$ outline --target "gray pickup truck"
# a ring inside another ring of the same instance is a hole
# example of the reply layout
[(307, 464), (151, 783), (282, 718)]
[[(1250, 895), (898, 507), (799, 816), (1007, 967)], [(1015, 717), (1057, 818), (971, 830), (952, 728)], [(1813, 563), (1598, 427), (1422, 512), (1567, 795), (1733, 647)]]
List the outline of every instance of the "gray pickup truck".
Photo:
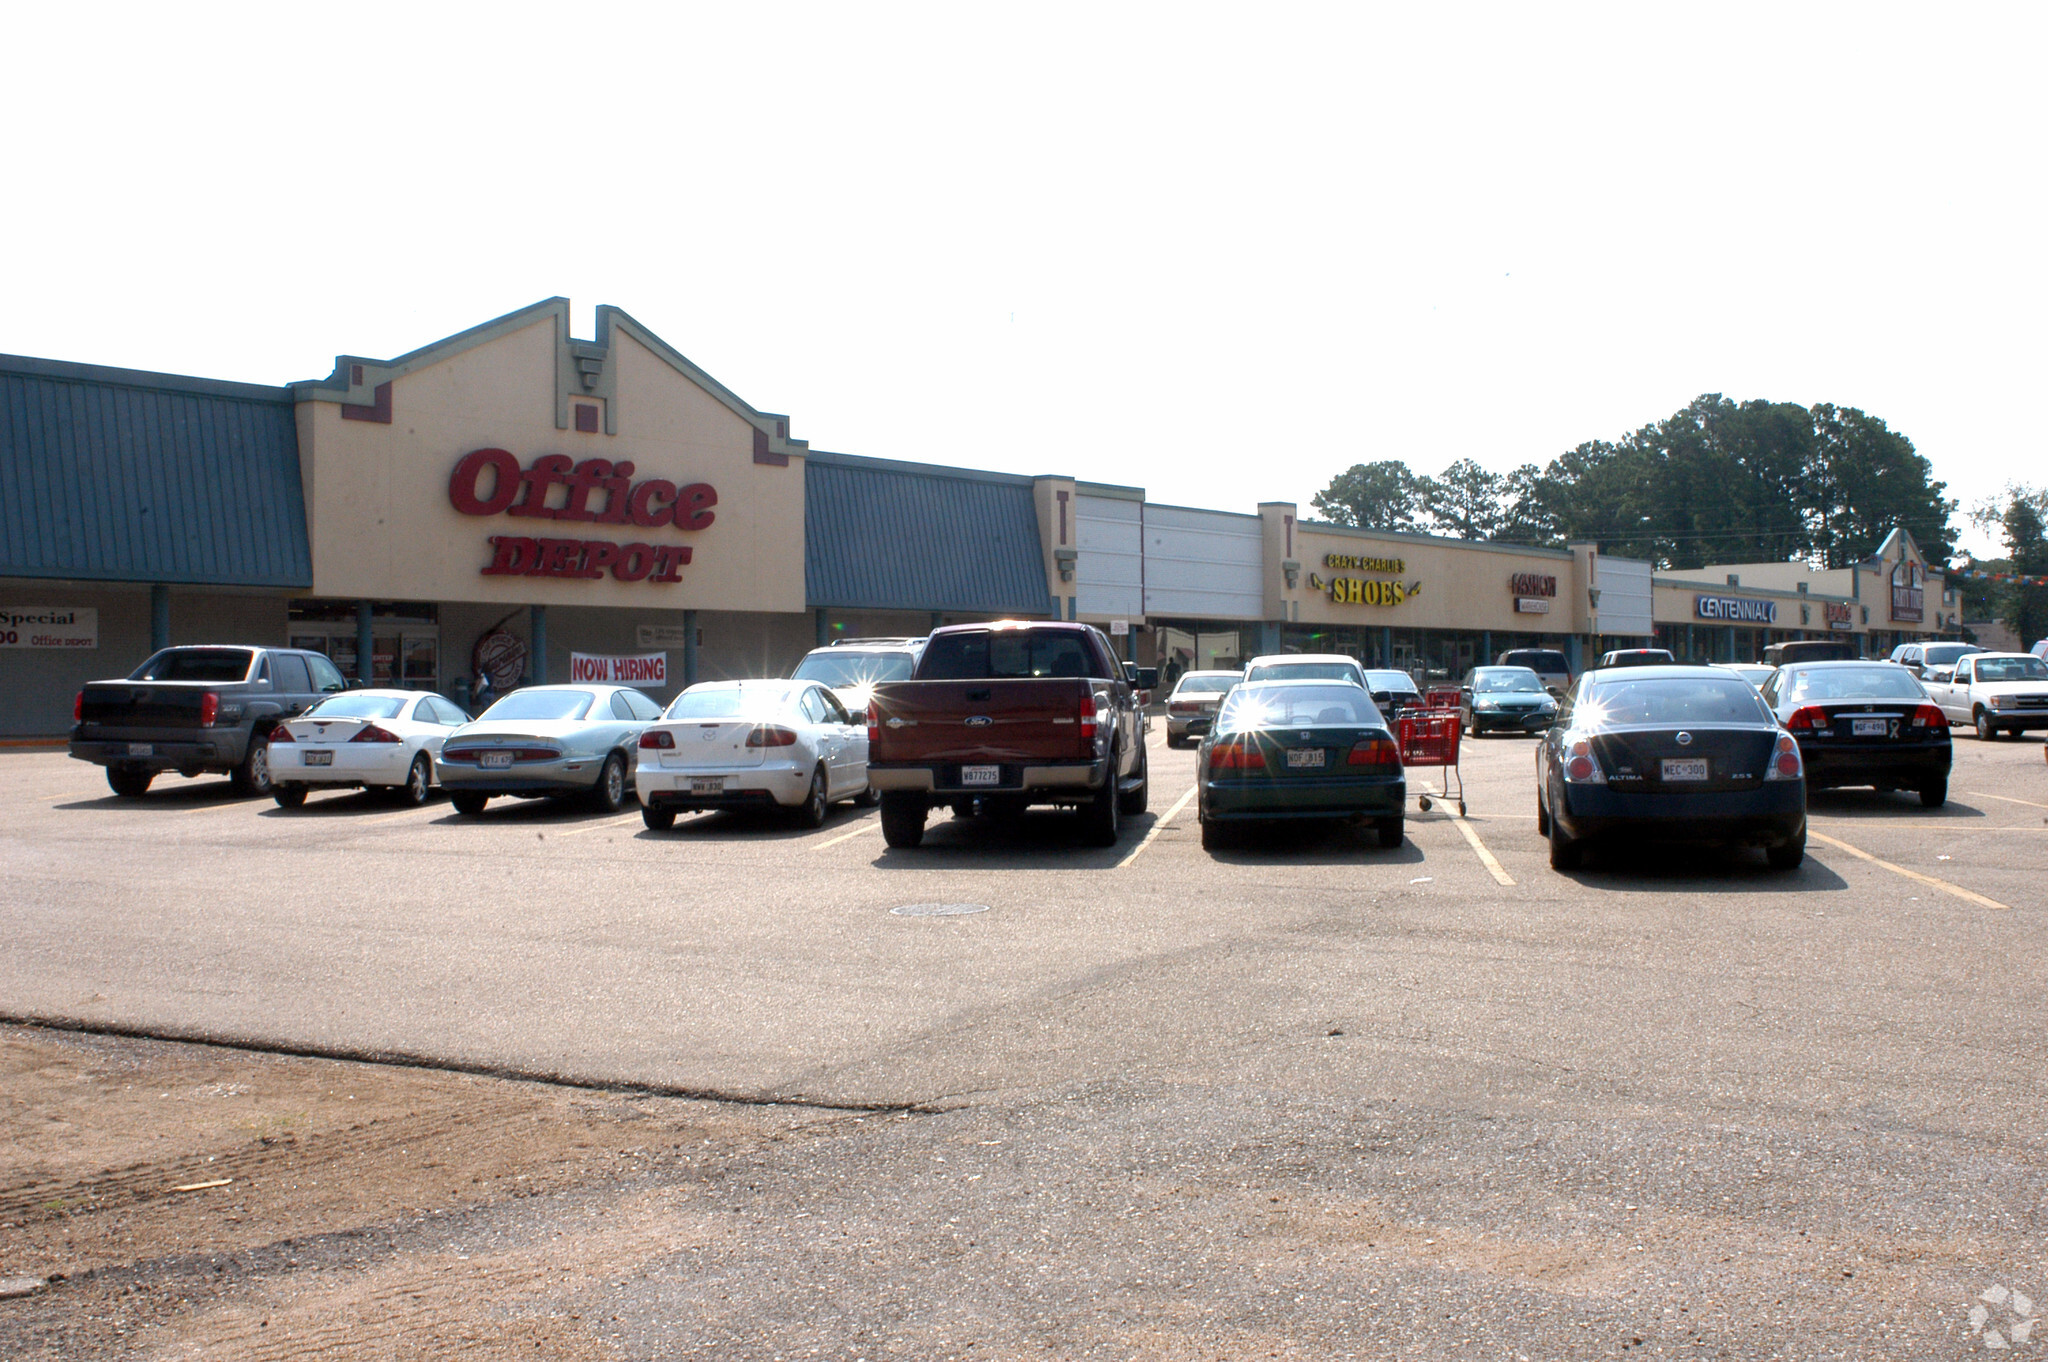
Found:
[(172, 647), (154, 654), (126, 679), (89, 682), (77, 696), (69, 750), (72, 757), (106, 767), (107, 781), (116, 794), (130, 798), (143, 796), (158, 773), (172, 769), (188, 777), (206, 773), (227, 773), (239, 794), (269, 795), (268, 734), (279, 721), (296, 716), (325, 695), (348, 689), (348, 684), (326, 656), (294, 649), (211, 645)]

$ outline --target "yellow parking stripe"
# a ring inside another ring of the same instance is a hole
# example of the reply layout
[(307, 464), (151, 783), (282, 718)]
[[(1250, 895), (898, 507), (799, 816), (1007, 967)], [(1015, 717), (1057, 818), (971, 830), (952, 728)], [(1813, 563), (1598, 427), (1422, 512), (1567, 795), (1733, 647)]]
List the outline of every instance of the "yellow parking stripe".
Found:
[(1516, 883), (1507, 873), (1495, 857), (1483, 843), (1469, 821), (1453, 807), (1447, 805), (1446, 810), (1482, 863), (1499, 885), (1513, 887)]
[(615, 829), (621, 825), (639, 821), (640, 815), (637, 810), (633, 814), (624, 816), (614, 816), (599, 822), (559, 832), (555, 835), (562, 838), (580, 836), (591, 832)]
[(1196, 786), (1191, 786), (1157, 822), (1140, 842), (1127, 856), (1117, 863), (1116, 868), (1121, 869), (1135, 861), (1150, 845), (1196, 794)]
[(1965, 900), (1994, 910), (2011, 911), (2009, 906), (1943, 880), (1901, 867), (1848, 844), (1814, 831), (1809, 827), (1808, 838), (1838, 849), (1906, 878), (1937, 888)]
[(2036, 808), (2048, 809), (2048, 805), (2021, 799), (1982, 792), (1970, 792), (1969, 797), (1978, 798), (1989, 798)]
[(814, 852), (824, 850), (861, 835), (876, 830), (880, 827), (880, 819), (876, 818), (850, 831), (830, 839), (812, 848)]

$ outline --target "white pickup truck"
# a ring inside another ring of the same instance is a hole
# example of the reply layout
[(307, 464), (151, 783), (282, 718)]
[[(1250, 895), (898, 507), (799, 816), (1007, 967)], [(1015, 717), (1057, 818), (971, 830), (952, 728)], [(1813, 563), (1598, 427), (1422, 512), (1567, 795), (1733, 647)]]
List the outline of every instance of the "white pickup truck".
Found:
[(2048, 660), (2028, 654), (1983, 652), (1958, 658), (1952, 670), (1930, 667), (1921, 680), (1934, 702), (1944, 710), (1951, 722), (1974, 725), (1978, 738), (1990, 741), (2002, 730), (2017, 735), (2029, 729), (2048, 729)]

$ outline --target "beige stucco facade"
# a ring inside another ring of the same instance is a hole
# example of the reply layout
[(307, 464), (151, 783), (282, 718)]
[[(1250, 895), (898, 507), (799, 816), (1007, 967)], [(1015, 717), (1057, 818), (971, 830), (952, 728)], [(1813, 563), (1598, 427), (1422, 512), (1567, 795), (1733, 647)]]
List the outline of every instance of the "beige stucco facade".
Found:
[[(1583, 591), (1577, 591), (1574, 558), (1570, 552), (1445, 541), (1297, 522), (1294, 528), (1298, 583), (1288, 588), (1283, 572), (1273, 572), (1289, 622), (1374, 627), (1561, 633), (1583, 632)], [(1542, 602), (1548, 611), (1516, 608), (1518, 600)]]

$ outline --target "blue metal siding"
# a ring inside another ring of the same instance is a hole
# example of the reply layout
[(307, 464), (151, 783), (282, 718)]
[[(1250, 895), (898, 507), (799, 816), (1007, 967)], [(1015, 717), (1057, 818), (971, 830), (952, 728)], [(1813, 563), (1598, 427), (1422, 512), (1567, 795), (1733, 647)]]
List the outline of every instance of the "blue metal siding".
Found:
[(293, 402), (288, 391), (0, 355), (0, 576), (222, 585), (307, 586), (311, 573)]
[(826, 607), (1032, 614), (1052, 613), (1030, 481), (909, 471), (899, 465), (885, 467), (836, 462), (813, 455), (806, 463), (806, 581), (809, 604)]

